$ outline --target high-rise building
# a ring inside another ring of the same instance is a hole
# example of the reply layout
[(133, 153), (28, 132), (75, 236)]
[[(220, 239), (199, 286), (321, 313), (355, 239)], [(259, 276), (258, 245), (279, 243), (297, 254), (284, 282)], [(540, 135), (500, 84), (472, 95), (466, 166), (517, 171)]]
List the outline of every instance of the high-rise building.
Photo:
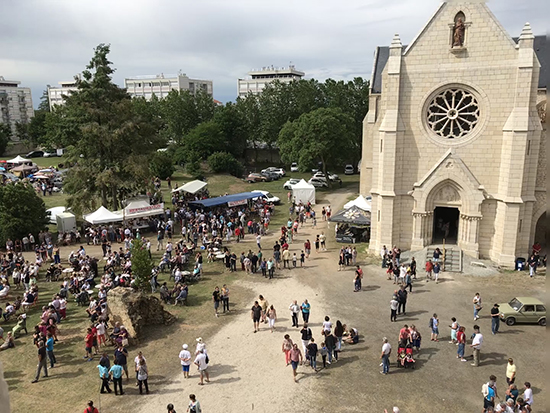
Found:
[(238, 97), (245, 97), (248, 93), (259, 94), (262, 92), (266, 85), (276, 80), (280, 81), (282, 83), (289, 83), (293, 81), (302, 79), (306, 74), (296, 69), (294, 65), (289, 65), (288, 67), (276, 68), (272, 66), (264, 67), (259, 70), (253, 70), (248, 73), (248, 77), (243, 79), (238, 79)]
[(60, 105), (64, 104), (64, 96), (67, 96), (71, 93), (69, 92), (78, 90), (75, 79), (70, 81), (66, 81), (58, 82), (60, 86), (56, 87), (52, 87), (48, 85), (47, 89), (48, 91), (48, 97), (50, 109), (52, 109), (54, 105)]
[(176, 75), (166, 75), (162, 74), (158, 75), (138, 76), (125, 78), (125, 87), (128, 93), (133, 97), (143, 97), (149, 101), (154, 93), (159, 98), (165, 98), (171, 90), (181, 90), (188, 91), (192, 94), (196, 94), (200, 89), (212, 97), (213, 93), (213, 82), (210, 80), (190, 79), (184, 72)]
[(4, 123), (10, 125), (15, 140), (16, 124), (19, 123), (28, 123), (34, 115), (34, 111), (32, 101), (31, 88), (19, 87), (21, 82), (17, 81), (6, 80), (3, 76), (0, 76), (0, 123)]

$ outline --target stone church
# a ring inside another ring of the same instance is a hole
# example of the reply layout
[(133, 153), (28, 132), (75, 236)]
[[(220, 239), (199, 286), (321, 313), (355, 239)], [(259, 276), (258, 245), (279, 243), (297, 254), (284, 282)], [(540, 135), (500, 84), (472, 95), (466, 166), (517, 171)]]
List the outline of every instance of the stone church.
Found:
[(528, 22), (516, 39), (509, 35), (483, 1), (455, 1), (443, 2), (414, 40), (406, 47), (396, 33), (389, 47), (376, 47), (371, 84), (369, 111), (364, 120), (360, 192), (372, 196), (370, 251), (378, 253), (383, 246), (398, 246), (403, 250), (420, 250), (430, 245), (454, 244), (470, 257), (490, 259), (501, 265), (512, 266), (517, 256), (527, 257), (534, 242), (544, 244), (546, 225), (546, 90), (549, 74), (550, 59), (545, 37), (535, 36)]

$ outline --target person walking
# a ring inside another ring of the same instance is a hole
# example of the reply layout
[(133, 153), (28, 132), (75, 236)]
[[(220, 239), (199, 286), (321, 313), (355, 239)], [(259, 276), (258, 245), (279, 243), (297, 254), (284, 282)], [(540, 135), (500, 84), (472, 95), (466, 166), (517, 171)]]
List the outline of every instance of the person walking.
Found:
[(225, 314), (226, 310), (229, 312), (229, 299), (230, 291), (226, 284), (222, 285), (221, 296), (223, 307), (223, 311)]
[(261, 316), (261, 322), (263, 323), (267, 323), (267, 312), (269, 308), (269, 304), (267, 300), (261, 295), (259, 295), (259, 303), (261, 307), (262, 311)]
[(296, 327), (297, 328), (299, 327), (298, 320), (298, 315), (300, 311), (300, 307), (297, 303), (297, 300), (295, 300), (290, 304), (289, 309), (291, 312), (292, 323), (292, 327)]
[(304, 323), (302, 329), (300, 330), (301, 338), (303, 349), (304, 354), (306, 353), (307, 347), (308, 344), (312, 337), (312, 332), (307, 323)]
[(198, 369), (200, 374), (200, 380), (199, 385), (204, 385), (204, 379), (206, 376), (206, 380), (207, 384), (210, 380), (209, 379), (209, 374), (207, 370), (208, 365), (206, 361), (207, 356), (206, 355), (204, 351), (204, 349), (201, 349), (197, 355), (194, 362)]
[(472, 343), (470, 346), (473, 350), (473, 363), (470, 364), (475, 367), (479, 366), (480, 358), (480, 352), (483, 342), (483, 336), (480, 332), (480, 328), (478, 325), (474, 325), (474, 334), (473, 338)]
[(256, 302), (255, 300), (254, 304), (251, 309), (251, 317), (253, 320), (254, 328), (254, 332), (255, 334), (258, 330), (259, 332), (259, 327), (262, 311), (262, 309), (257, 300)]
[(451, 341), (448, 342), (451, 344), (453, 344), (457, 343), (457, 336), (459, 325), (455, 317), (450, 318), (452, 322), (449, 326), (451, 330)]
[(496, 302), (490, 312), (491, 314), (491, 326), (492, 334), (494, 335), (498, 333), (500, 322), (500, 317), (499, 306)]
[(56, 364), (57, 363), (56, 358), (54, 354), (54, 339), (52, 334), (48, 333), (47, 335), (46, 348), (48, 358), (50, 362), (50, 368), (54, 368), (54, 364)]
[(190, 394), (189, 397), (190, 401), (187, 410), (188, 413), (200, 413), (202, 412), (201, 407), (199, 402), (194, 394)]
[(218, 286), (216, 286), (212, 294), (212, 299), (214, 306), (215, 313), (215, 317), (219, 317), (218, 311), (221, 299), (221, 294), (220, 290)]
[(433, 266), (433, 271), (434, 277), (436, 284), (438, 283), (438, 279), (440, 272), (440, 266), (439, 262), (435, 262)]
[(308, 323), (309, 321), (310, 312), (311, 306), (307, 299), (306, 298), (302, 304), (301, 303), (300, 309), (302, 313), (302, 316), (304, 323)]
[(290, 357), (293, 373), (293, 377), (295, 382), (297, 383), (297, 369), (299, 364), (303, 363), (303, 358), (302, 353), (298, 347), (297, 344), (293, 344), (293, 346), (290, 352)]
[(459, 326), (457, 334), (457, 342), (458, 346), (457, 351), (457, 358), (461, 358), (459, 359), (464, 362), (467, 361), (464, 357), (465, 346), (466, 340), (465, 331), (465, 327), (463, 326)]
[(392, 299), (390, 302), (391, 316), (390, 318), (391, 322), (397, 321), (397, 312), (399, 304), (398, 300), (397, 302), (397, 297), (395, 294), (392, 298)]
[(100, 364), (96, 367), (99, 369), (99, 376), (102, 381), (101, 387), (100, 389), (100, 393), (110, 393), (113, 391), (110, 389), (109, 382), (109, 368), (104, 365)]
[(428, 260), (426, 263), (425, 267), (426, 275), (426, 281), (428, 281), (432, 278), (433, 264), (431, 260)]
[(275, 328), (275, 324), (277, 317), (276, 311), (273, 305), (271, 305), (268, 310), (267, 312), (268, 324), (271, 330), (271, 332), (272, 334)]
[[(409, 266), (410, 272), (410, 273), (413, 279), (416, 279), (417, 264), (414, 256), (413, 258), (412, 256), (411, 261)], [(411, 291), (412, 293), (412, 290)]]
[(405, 277), (405, 290), (408, 286), (409, 289), (409, 292), (412, 293), (412, 272), (409, 266), (409, 269), (406, 274)]
[(311, 338), (310, 342), (307, 347), (307, 353), (309, 357), (311, 368), (316, 372), (318, 371), (316, 361), (318, 350), (317, 344), (315, 342), (314, 338)]
[(389, 359), (391, 352), (391, 346), (388, 341), (388, 340), (385, 336), (383, 339), (383, 343), (382, 350), (380, 358), (381, 358), (383, 367), (383, 371), (379, 373), (386, 375), (389, 374), (389, 370), (390, 364)]
[(439, 329), (438, 328), (439, 324), (439, 320), (436, 313), (434, 313), (432, 318), (430, 320), (431, 336), (431, 341), (435, 341), (438, 342)]
[[(123, 369), (119, 362), (115, 357), (113, 366), (110, 367), (109, 373), (113, 381), (113, 383), (115, 395), (119, 395), (118, 394), (122, 395), (124, 394), (122, 384), (122, 375), (124, 370)], [(117, 392), (117, 386), (119, 389), (120, 393)]]
[(139, 390), (140, 394), (143, 394), (143, 385), (145, 388), (146, 394), (149, 394), (148, 381), (148, 369), (146, 365), (145, 361), (142, 357), (139, 362), (139, 366), (137, 370), (137, 374)]
[(328, 364), (330, 364), (338, 361), (338, 353), (336, 350), (337, 346), (336, 342), (336, 338), (334, 337), (330, 331), (323, 331), (325, 345), (328, 351)]
[(508, 385), (514, 384), (516, 376), (517, 369), (512, 358), (508, 358), (508, 363), (506, 367), (506, 381)]
[(44, 377), (48, 377), (47, 364), (47, 351), (45, 345), (43, 340), (39, 341), (38, 354), (38, 364), (35, 379), (31, 382), (34, 383), (38, 382), (42, 368), (44, 371)]
[(191, 361), (191, 354), (188, 350), (188, 346), (187, 344), (183, 344), (182, 346), (183, 350), (179, 352), (179, 358), (181, 363), (183, 375), (184, 375), (184, 378), (189, 378), (189, 373)]
[(408, 293), (407, 292), (404, 285), (403, 284), (398, 292), (398, 304), (399, 302), (398, 309), (398, 314), (400, 314), (402, 309), (403, 315), (406, 315), (406, 306)]
[(475, 322), (478, 318), (479, 320), (479, 312), (482, 308), (482, 301), (479, 292), (476, 292), (474, 297), (472, 301), (473, 302), (474, 316), (474, 320)]
[(356, 267), (355, 273), (354, 284), (354, 292), (356, 292), (361, 291), (362, 285), (363, 271), (358, 264)]
[(288, 334), (284, 334), (284, 339), (282, 345), (282, 351), (285, 355), (285, 360), (287, 367), (290, 363), (290, 352), (292, 349), (294, 344), (292, 340)]

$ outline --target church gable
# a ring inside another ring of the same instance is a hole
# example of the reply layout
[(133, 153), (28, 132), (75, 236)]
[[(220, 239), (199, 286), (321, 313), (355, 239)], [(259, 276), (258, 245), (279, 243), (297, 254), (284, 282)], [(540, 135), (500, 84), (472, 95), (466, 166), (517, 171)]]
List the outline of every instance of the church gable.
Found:
[(483, 2), (474, 3), (454, 1), (442, 3), (440, 7), (434, 15), (404, 52), (405, 62), (426, 65), (462, 62), (463, 58), (469, 62), (506, 60), (516, 58), (516, 44)]

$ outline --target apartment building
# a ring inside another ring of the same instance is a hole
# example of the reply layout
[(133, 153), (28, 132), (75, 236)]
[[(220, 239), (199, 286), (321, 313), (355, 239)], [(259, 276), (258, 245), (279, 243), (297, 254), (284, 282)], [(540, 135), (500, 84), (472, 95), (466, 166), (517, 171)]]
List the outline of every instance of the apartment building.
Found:
[(176, 75), (166, 75), (162, 74), (156, 75), (138, 76), (125, 78), (124, 85), (128, 93), (133, 97), (143, 97), (149, 101), (154, 93), (159, 98), (165, 98), (171, 90), (181, 90), (188, 91), (192, 94), (196, 94), (200, 89), (212, 97), (213, 93), (213, 82), (209, 80), (192, 79), (182, 72)]
[(263, 67), (259, 70), (253, 70), (248, 73), (248, 77), (238, 80), (238, 97), (244, 97), (249, 93), (260, 94), (266, 86), (268, 84), (276, 80), (277, 80), (283, 83), (289, 83), (293, 81), (302, 79), (306, 74), (296, 69), (294, 65), (290, 65), (287, 67), (278, 68), (271, 66)]
[(0, 123), (10, 124), (13, 134), (13, 139), (16, 139), (15, 133), (17, 123), (28, 123), (34, 115), (34, 111), (32, 101), (31, 89), (29, 88), (19, 86), (21, 82), (17, 81), (7, 80), (2, 76), (0, 76)]
[(78, 90), (75, 79), (70, 81), (66, 81), (58, 82), (60, 86), (56, 87), (51, 87), (49, 84), (47, 88), (50, 111), (54, 105), (60, 105), (64, 104), (64, 96), (70, 95), (70, 92)]

